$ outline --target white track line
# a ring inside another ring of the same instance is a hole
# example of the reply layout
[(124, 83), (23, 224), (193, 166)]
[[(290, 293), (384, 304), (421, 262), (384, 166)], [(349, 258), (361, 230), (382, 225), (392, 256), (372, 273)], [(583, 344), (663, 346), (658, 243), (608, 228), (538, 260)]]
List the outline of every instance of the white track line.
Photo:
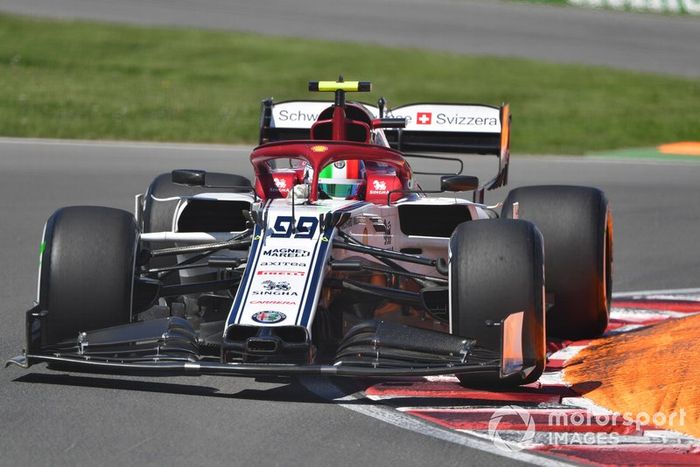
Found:
[(53, 139), (31, 138), (4, 138), (0, 137), (0, 144), (17, 145), (33, 145), (56, 146), (85, 147), (107, 147), (131, 149), (183, 150), (192, 151), (190, 150), (225, 152), (236, 151), (251, 151), (254, 146), (243, 145), (207, 144), (163, 142), (165, 143), (149, 142), (127, 141), (99, 140), (75, 140)]
[(612, 298), (627, 298), (636, 296), (649, 295), (662, 295), (685, 294), (700, 294), (700, 288), (686, 288), (684, 289), (675, 289), (655, 290), (639, 291), (625, 292), (621, 292), (613, 293)]

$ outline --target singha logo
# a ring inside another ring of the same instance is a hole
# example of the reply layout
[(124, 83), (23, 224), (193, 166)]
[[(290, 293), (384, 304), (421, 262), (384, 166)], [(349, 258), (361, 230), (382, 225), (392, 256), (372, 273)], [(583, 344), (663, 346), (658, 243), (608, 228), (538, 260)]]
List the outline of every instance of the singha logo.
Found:
[(276, 177), (272, 180), (274, 180), (275, 185), (278, 189), (279, 190), (286, 190), (287, 188), (287, 183), (285, 179)]
[(374, 191), (379, 192), (386, 192), (387, 190), (386, 182), (381, 180), (375, 180), (374, 179), (373, 184)]
[(266, 290), (270, 291), (271, 290), (276, 290), (287, 291), (291, 288), (289, 282), (285, 281), (280, 282), (270, 281), (272, 280), (267, 280), (262, 283), (262, 287)]

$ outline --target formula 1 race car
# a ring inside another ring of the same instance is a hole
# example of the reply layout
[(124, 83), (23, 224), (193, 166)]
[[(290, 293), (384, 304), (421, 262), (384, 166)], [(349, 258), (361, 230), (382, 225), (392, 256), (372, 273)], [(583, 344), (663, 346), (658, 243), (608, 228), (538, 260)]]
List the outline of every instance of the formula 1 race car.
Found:
[[(545, 365), (547, 336), (563, 339), (593, 338), (607, 326), (611, 298), (612, 220), (604, 194), (596, 188), (568, 186), (534, 186), (511, 190), (501, 208), (483, 205), (485, 191), (507, 185), (511, 120), (509, 106), (421, 103), (388, 109), (383, 98), (375, 106), (346, 101), (346, 92), (370, 91), (370, 83), (341, 80), (310, 82), (309, 91), (334, 93), (334, 102), (263, 100), (259, 144), (249, 156), (256, 176), (253, 184), (244, 176), (185, 169), (157, 176), (144, 195), (137, 195), (135, 215), (113, 208), (80, 206), (59, 209), (48, 219), (43, 233), (37, 303), (26, 315), (26, 351), (8, 362), (24, 367), (41, 362), (60, 370), (157, 375), (229, 375), (240, 376), (316, 374), (371, 377), (454, 374), (465, 384), (516, 385), (537, 381)], [(485, 184), (461, 171), (441, 176), (441, 192), (473, 192), (473, 202), (456, 197), (431, 196), (416, 183), (408, 158), (463, 161), (433, 153), (497, 155), (498, 174)]]

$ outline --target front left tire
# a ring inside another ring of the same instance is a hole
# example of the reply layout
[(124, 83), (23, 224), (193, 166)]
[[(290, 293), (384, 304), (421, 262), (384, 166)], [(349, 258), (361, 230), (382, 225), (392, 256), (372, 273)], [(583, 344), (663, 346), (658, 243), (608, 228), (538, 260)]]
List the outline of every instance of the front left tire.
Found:
[(133, 215), (125, 211), (106, 207), (76, 206), (59, 209), (47, 221), (43, 237), (39, 279), (39, 295), (38, 300), (42, 310), (47, 310), (47, 343), (52, 344), (68, 339), (77, 337), (78, 333), (127, 323), (131, 322), (136, 259), (138, 252), (139, 232)]

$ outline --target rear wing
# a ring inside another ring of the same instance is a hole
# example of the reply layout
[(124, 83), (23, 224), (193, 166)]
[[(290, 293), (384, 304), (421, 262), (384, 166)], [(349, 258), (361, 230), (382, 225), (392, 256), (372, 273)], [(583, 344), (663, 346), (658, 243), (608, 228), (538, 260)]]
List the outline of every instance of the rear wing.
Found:
[[(381, 112), (379, 107), (363, 103), (351, 102), (348, 107), (357, 106), (364, 108), (372, 119), (384, 118), (403, 118), (406, 122), (404, 128), (384, 128), (384, 134), (390, 147), (403, 152), (478, 154), (498, 156), (498, 172), (494, 178), (481, 186), (474, 194), (475, 201), (483, 202), (485, 191), (507, 185), (510, 150), (510, 111), (507, 103), (499, 107), (476, 104), (454, 104), (420, 103), (401, 106)], [(259, 143), (293, 140), (305, 140), (310, 138), (310, 131), (320, 114), (332, 106), (333, 101), (297, 100), (275, 102), (270, 98), (262, 102)]]
[(402, 129), (386, 129), (385, 134), (391, 147), (403, 152), (427, 152), (496, 155), (499, 160), (498, 173), (495, 178), (482, 186), (475, 194), (475, 198), (483, 202), (484, 191), (507, 185), (510, 150), (510, 128), (511, 118), (508, 104), (498, 107), (476, 104), (450, 104), (418, 103), (401, 106), (387, 111), (387, 118), (405, 118), (406, 126)]
[[(323, 111), (333, 105), (333, 101), (297, 100), (275, 102), (271, 99), (267, 99), (262, 102), (259, 143), (292, 140), (305, 140), (310, 138), (310, 129)], [(363, 106), (373, 118), (378, 118), (379, 112), (378, 107), (367, 104), (352, 102), (354, 104)]]

